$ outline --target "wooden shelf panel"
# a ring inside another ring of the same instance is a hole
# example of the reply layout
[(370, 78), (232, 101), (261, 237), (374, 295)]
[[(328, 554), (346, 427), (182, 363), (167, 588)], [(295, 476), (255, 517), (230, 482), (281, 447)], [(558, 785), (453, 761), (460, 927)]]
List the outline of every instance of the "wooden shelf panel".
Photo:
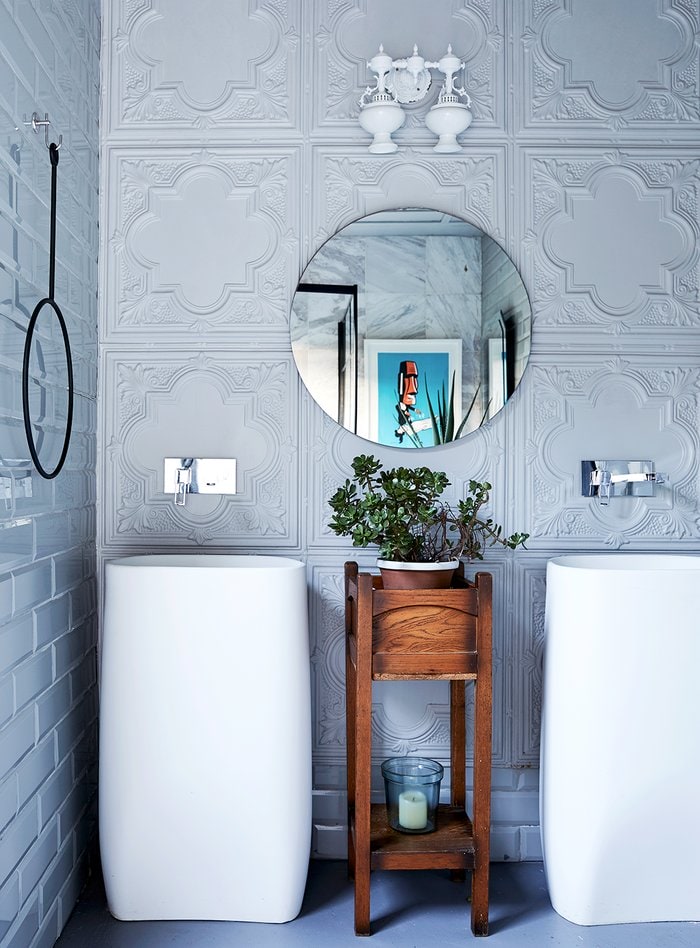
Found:
[(434, 832), (423, 834), (405, 834), (392, 829), (388, 824), (385, 804), (376, 804), (371, 807), (370, 841), (371, 867), (377, 869), (422, 869), (427, 868), (472, 869), (474, 864), (474, 842), (472, 824), (463, 809), (447, 805), (440, 805), (438, 809), (437, 828)]
[(478, 601), (478, 594), (473, 584), (462, 580), (463, 585), (459, 588), (455, 586), (447, 589), (431, 589), (411, 590), (408, 596), (406, 590), (384, 590), (380, 579), (373, 577), (374, 594), (373, 599), (373, 614), (376, 619), (386, 612), (404, 608), (417, 600), (419, 604), (419, 609), (429, 612), (435, 609), (455, 610), (469, 616), (475, 617), (479, 614)]
[(372, 656), (372, 678), (379, 680), (385, 678), (429, 679), (433, 678), (463, 680), (477, 678), (477, 652), (430, 652), (383, 652), (377, 649)]

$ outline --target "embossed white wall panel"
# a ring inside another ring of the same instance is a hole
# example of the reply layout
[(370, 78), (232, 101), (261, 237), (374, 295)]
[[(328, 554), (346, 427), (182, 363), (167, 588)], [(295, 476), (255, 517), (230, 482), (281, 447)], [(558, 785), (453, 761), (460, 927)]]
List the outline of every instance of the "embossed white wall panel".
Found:
[(508, 658), (511, 678), (508, 693), (511, 703), (507, 712), (512, 722), (513, 760), (522, 766), (537, 768), (539, 763), (539, 737), (542, 696), (542, 666), (544, 642), (545, 574), (549, 553), (540, 556), (532, 555), (509, 563), (509, 595), (508, 599), (509, 621), (506, 632), (509, 641)]
[[(202, 347), (199, 352), (142, 352), (110, 350), (105, 354), (103, 383), (111, 396), (103, 405), (104, 470), (103, 541), (107, 545), (124, 544), (135, 548), (189, 544), (253, 550), (295, 548), (299, 545), (298, 502), (298, 449), (289, 435), (297, 420), (299, 382), (289, 353), (264, 352), (255, 358)], [(163, 458), (184, 456), (237, 458), (237, 495), (190, 495), (184, 507), (175, 506), (173, 495), (163, 493)]]
[(554, 155), (551, 150), (523, 150), (523, 180), (528, 186), (524, 234), (530, 255), (529, 284), (536, 330), (558, 329), (551, 337), (562, 344), (570, 327), (614, 334), (633, 347), (643, 342), (666, 343), (670, 333), (679, 328), (700, 327), (700, 263), (697, 250), (699, 231), (700, 163), (696, 150), (680, 148), (670, 152), (630, 149), (619, 150), (559, 148)]
[(167, 4), (156, 0), (105, 3), (106, 53), (110, 61), (107, 100), (108, 134), (150, 138), (155, 128), (161, 140), (237, 138), (293, 132), (299, 122), (301, 0), (196, 0), (168, 0)]
[[(697, 551), (700, 522), (697, 510), (699, 426), (698, 409), (700, 370), (697, 357), (678, 353), (607, 358), (569, 353), (563, 366), (560, 357), (542, 358), (529, 371), (529, 384), (523, 392), (522, 403), (527, 440), (513, 444), (513, 459), (517, 468), (528, 471), (528, 477), (514, 484), (517, 505), (532, 535), (527, 545), (534, 550), (667, 549)], [(649, 498), (622, 497), (605, 506), (581, 495), (580, 460), (599, 458), (649, 459), (655, 462), (657, 471), (668, 473), (669, 483), (657, 488), (656, 496)]]
[(107, 305), (104, 338), (119, 338), (147, 330), (168, 334), (169, 341), (190, 340), (192, 333), (227, 336), (234, 330), (238, 341), (247, 332), (256, 340), (262, 332), (279, 332), (286, 340), (290, 286), (296, 285), (298, 249), (298, 152), (290, 149), (215, 151), (151, 150), (112, 150), (109, 168), (110, 208), (109, 254), (103, 291)]
[[(388, 464), (423, 463), (448, 471), (456, 498), (472, 476), (494, 484), (489, 514), (508, 530), (530, 531), (527, 551), (490, 551), (483, 565), (495, 574), (496, 694), (494, 736), (498, 853), (511, 858), (537, 858), (536, 797), (546, 561), (563, 551), (618, 549), (698, 550), (700, 313), (699, 0), (386, 0), (232, 1), (224, 7), (210, 0), (192, 9), (181, 0), (117, 0), (106, 9), (101, 314), (101, 557), (152, 547), (262, 550), (303, 556), (309, 564), (313, 677), (315, 811), (319, 854), (340, 855), (337, 826), (343, 818), (344, 756), (342, 565), (349, 558), (371, 569), (374, 551), (356, 549), (328, 530), (328, 498), (348, 474), (354, 454), (373, 452)], [(461, 443), (417, 455), (374, 445), (339, 429), (313, 402), (294, 369), (287, 333), (292, 294), (303, 267), (325, 240), (349, 222), (375, 210), (424, 205), (467, 217), (504, 246), (522, 272), (535, 312), (530, 365), (505, 411)], [(457, 155), (436, 155), (422, 120), (437, 86), (423, 102), (410, 107), (394, 155), (369, 155), (356, 104), (370, 77), (365, 65), (381, 41), (392, 55), (409, 53), (415, 41), (426, 56), (438, 57), (449, 40), (467, 63), (466, 81), (476, 116)], [(377, 690), (375, 756), (415, 749), (447, 761), (446, 700), (440, 686)], [(190, 498), (183, 511), (161, 492), (162, 456), (201, 452), (238, 457), (241, 493), (235, 498)], [(601, 457), (649, 458), (670, 480), (653, 498), (615, 500), (605, 509), (580, 494), (580, 460)]]
[[(311, 35), (314, 54), (312, 78), (314, 92), (313, 130), (357, 132), (358, 98), (368, 85), (373, 85), (377, 76), (366, 68), (366, 63), (377, 51), (381, 43), (392, 58), (399, 59), (410, 55), (415, 43), (426, 60), (437, 61), (446, 51), (449, 43), (465, 62), (464, 85), (472, 100), (475, 127), (503, 128), (505, 84), (504, 65), (505, 33), (503, 0), (480, 0), (469, 2), (453, 0), (384, 0), (380, 3), (365, 0), (355, 3), (339, 3), (332, 0), (314, 0), (314, 19)], [(425, 99), (408, 109), (404, 129), (397, 133), (395, 141), (435, 139), (424, 127), (426, 109), (436, 101), (440, 86), (440, 73), (434, 73), (434, 81)]]
[(411, 151), (409, 162), (404, 152), (388, 156), (374, 156), (355, 146), (319, 146), (314, 148), (307, 172), (309, 185), (313, 187), (312, 216), (307, 225), (312, 243), (304, 247), (308, 260), (325, 240), (345, 225), (367, 214), (388, 208), (405, 207), (430, 207), (470, 219), (506, 247), (506, 202), (500, 186), (505, 178), (505, 149), (499, 146), (481, 147), (474, 145), (458, 157), (441, 155), (437, 160), (429, 149)]
[(700, 59), (696, 37), (699, 24), (697, 4), (692, 0), (530, 0), (512, 5), (516, 13), (517, 50), (521, 50), (520, 73), (523, 93), (518, 102), (523, 129), (552, 138), (555, 128), (571, 137), (611, 138), (620, 135), (670, 135), (675, 140), (697, 136), (700, 119)]

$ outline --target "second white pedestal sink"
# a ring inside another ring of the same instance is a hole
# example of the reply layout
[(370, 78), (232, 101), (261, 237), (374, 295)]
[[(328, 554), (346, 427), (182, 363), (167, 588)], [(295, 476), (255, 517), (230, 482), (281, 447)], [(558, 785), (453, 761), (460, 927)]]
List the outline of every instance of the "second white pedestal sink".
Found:
[(545, 629), (544, 701), (541, 740), (540, 802), (542, 842), (549, 893), (555, 910), (570, 921), (585, 925), (625, 922), (700, 920), (700, 681), (700, 555), (617, 554), (561, 556), (548, 562)]

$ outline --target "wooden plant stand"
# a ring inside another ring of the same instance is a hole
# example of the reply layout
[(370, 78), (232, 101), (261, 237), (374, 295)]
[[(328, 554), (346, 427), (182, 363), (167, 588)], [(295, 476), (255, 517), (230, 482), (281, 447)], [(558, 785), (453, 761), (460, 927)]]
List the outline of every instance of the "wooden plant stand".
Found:
[[(472, 870), (471, 927), (475, 935), (488, 935), (488, 909), (492, 718), (492, 589), (490, 573), (478, 573), (474, 583), (465, 580), (462, 567), (449, 590), (383, 590), (381, 577), (359, 572), (356, 562), (345, 563), (346, 688), (349, 874), (354, 878), (355, 931), (357, 935), (370, 935), (370, 870), (449, 868), (464, 877), (464, 870)], [(385, 804), (371, 804), (372, 680), (442, 679), (450, 681), (451, 774), (451, 804), (439, 806), (436, 832), (410, 835), (394, 831), (387, 822)], [(473, 821), (466, 814), (466, 754), (465, 681), (475, 682), (473, 790)]]

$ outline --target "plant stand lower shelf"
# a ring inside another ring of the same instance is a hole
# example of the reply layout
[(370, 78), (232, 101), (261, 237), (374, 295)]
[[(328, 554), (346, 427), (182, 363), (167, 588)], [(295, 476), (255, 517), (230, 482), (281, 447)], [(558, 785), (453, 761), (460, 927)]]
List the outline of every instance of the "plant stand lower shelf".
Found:
[(471, 823), (463, 809), (446, 805), (439, 805), (436, 831), (424, 834), (406, 834), (398, 832), (388, 825), (385, 804), (375, 804), (371, 806), (370, 825), (370, 865), (372, 869), (428, 869), (437, 868), (459, 870), (473, 868), (474, 845)]
[[(449, 869), (463, 877), (465, 869), (472, 872), (471, 927), (475, 935), (488, 935), (492, 686), (491, 681), (491, 575), (479, 573), (474, 584), (464, 579), (462, 568), (447, 590), (384, 590), (380, 577), (359, 573), (356, 562), (345, 564), (346, 610), (346, 685), (348, 776), (348, 836), (349, 870), (355, 886), (355, 932), (359, 935), (370, 935), (370, 874), (372, 870), (415, 869)], [(451, 781), (451, 804), (439, 806), (436, 831), (423, 834), (404, 834), (389, 827), (384, 804), (371, 804), (371, 725), (373, 680), (424, 680), (430, 678), (450, 681)], [(472, 681), (475, 689), (474, 711), (473, 820), (466, 813), (466, 749), (465, 682)]]

